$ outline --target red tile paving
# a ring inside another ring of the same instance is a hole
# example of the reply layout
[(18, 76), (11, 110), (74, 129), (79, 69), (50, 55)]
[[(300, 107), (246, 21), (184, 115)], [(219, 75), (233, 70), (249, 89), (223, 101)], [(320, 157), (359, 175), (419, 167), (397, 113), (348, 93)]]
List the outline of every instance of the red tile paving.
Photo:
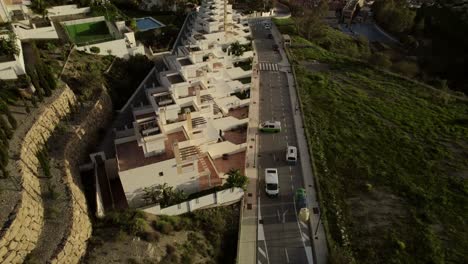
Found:
[(120, 171), (123, 171), (147, 165), (170, 159), (174, 158), (173, 148), (172, 144), (176, 141), (180, 142), (188, 140), (187, 139), (183, 131), (180, 131), (174, 133), (168, 134), (165, 143), (165, 152), (161, 154), (154, 156), (148, 157), (144, 157), (143, 149), (137, 145), (137, 141), (130, 142), (116, 145), (116, 152)]
[(239, 129), (228, 131), (224, 131), (224, 133), (223, 137), (228, 141), (234, 144), (241, 144), (246, 142), (247, 140), (247, 128), (239, 128)]
[(236, 118), (239, 119), (244, 119), (248, 117), (249, 107), (247, 106), (243, 106), (245, 107), (240, 107), (235, 109), (229, 110), (227, 116), (231, 116)]
[(245, 175), (245, 151), (244, 151), (237, 153), (228, 155), (228, 159), (226, 160), (221, 159), (223, 158), (218, 158), (214, 160), (214, 163), (217, 170), (222, 177), (225, 173), (226, 173), (231, 169), (240, 169), (241, 173)]
[[(212, 188), (216, 186), (222, 185), (222, 181), (218, 174), (218, 173), (209, 158), (210, 157), (204, 157), (205, 162), (210, 172), (210, 177), (206, 176), (203, 176), (199, 177), (199, 187), (200, 191)], [(200, 160), (199, 162), (198, 160), (199, 172), (202, 172), (203, 170)]]

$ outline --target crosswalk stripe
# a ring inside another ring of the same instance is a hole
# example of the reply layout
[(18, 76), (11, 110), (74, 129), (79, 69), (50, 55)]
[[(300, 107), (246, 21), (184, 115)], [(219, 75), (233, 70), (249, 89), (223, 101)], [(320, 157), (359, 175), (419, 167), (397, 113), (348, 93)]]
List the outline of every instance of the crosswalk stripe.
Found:
[(279, 65), (275, 63), (259, 63), (259, 70), (264, 71), (279, 71)]
[(259, 246), (258, 248), (259, 252), (266, 258), (266, 254)]
[(302, 233), (302, 235), (306, 240), (310, 240), (309, 236), (308, 236), (304, 233)]

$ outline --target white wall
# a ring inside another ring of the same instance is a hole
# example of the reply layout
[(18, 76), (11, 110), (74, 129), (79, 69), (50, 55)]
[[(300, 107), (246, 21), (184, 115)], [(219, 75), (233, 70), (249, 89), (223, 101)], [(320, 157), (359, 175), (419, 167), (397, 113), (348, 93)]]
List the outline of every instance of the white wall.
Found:
[(77, 5), (64, 5), (62, 6), (55, 6), (47, 9), (49, 18), (50, 17), (61, 16), (67, 15), (82, 14), (89, 13), (90, 11), (90, 7), (88, 7), (78, 8)]
[(50, 27), (33, 28), (29, 29), (25, 29), (19, 26), (21, 25), (13, 23), (13, 27), (15, 32), (20, 40), (39, 39), (57, 39), (59, 38), (56, 31), (55, 27), (52, 22)]
[[(99, 55), (109, 55), (108, 50), (111, 50), (111, 55), (113, 55), (122, 58), (127, 58), (130, 56), (129, 49), (128, 50), (125, 41), (125, 39), (119, 39), (117, 40), (116, 40), (100, 43), (78, 47), (76, 47), (77, 50), (81, 50), (90, 53), (90, 48), (94, 46), (99, 48), (100, 50)], [(140, 50), (136, 50), (130, 49), (133, 53), (141, 54)], [(144, 51), (143, 49), (143, 53), (144, 55)], [(143, 48), (143, 46), (140, 47)]]
[(164, 208), (162, 208), (158, 205), (143, 208), (144, 212), (159, 215), (179, 215), (190, 212), (200, 209), (213, 207), (231, 204), (235, 202), (240, 201), (244, 195), (244, 191), (240, 188), (233, 188), (224, 190), (188, 201), (179, 204)]
[[(182, 189), (187, 193), (192, 193), (198, 191), (199, 187), (198, 178), (198, 166), (197, 161), (194, 161), (193, 168), (192, 170), (179, 175), (177, 172), (176, 159), (171, 159), (164, 161), (144, 166), (125, 171), (118, 172), (130, 207), (138, 207), (143, 206), (143, 202), (140, 197), (144, 194), (143, 189), (146, 187), (150, 187), (159, 184), (165, 183), (178, 189)], [(159, 176), (159, 172), (163, 172), (163, 176)]]

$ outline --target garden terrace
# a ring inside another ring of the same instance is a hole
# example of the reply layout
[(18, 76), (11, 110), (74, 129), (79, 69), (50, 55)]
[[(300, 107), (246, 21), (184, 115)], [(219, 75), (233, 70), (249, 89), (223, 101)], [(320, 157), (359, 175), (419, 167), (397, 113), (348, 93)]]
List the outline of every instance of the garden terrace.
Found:
[(242, 126), (228, 131), (224, 131), (223, 137), (224, 139), (225, 140), (237, 145), (241, 144), (246, 143), (247, 139), (247, 126)]
[(145, 157), (143, 150), (140, 146), (139, 148), (137, 141), (133, 141), (121, 144), (116, 145), (116, 154), (118, 161), (120, 171), (123, 171), (152, 164), (174, 158), (173, 145), (176, 142), (182, 142), (187, 140), (184, 132), (182, 131), (171, 133), (172, 134), (167, 134), (167, 138), (164, 143), (165, 148), (163, 153), (148, 157)]
[(182, 83), (185, 82), (185, 81), (182, 76), (178, 73), (174, 74), (173, 74), (166, 76), (169, 82), (172, 84)]
[(156, 103), (159, 107), (167, 106), (176, 104), (170, 92), (162, 92), (164, 93), (152, 94)]
[(245, 106), (243, 107), (236, 108), (234, 109), (230, 109), (227, 115), (227, 116), (231, 116), (236, 118), (239, 119), (244, 119), (248, 117), (249, 110), (249, 106)]
[(161, 134), (161, 130), (159, 126), (156, 118), (151, 118), (153, 119), (142, 121), (137, 121), (137, 128), (140, 135), (144, 137), (156, 135)]
[(178, 59), (179, 62), (182, 66), (193, 65), (192, 61), (188, 58), (184, 58), (182, 59)]
[(223, 157), (218, 158), (213, 161), (216, 168), (220, 175), (223, 175), (227, 173), (231, 169), (239, 169), (242, 175), (243, 174), (244, 176), (245, 170), (245, 151), (244, 151), (233, 154), (228, 154)]

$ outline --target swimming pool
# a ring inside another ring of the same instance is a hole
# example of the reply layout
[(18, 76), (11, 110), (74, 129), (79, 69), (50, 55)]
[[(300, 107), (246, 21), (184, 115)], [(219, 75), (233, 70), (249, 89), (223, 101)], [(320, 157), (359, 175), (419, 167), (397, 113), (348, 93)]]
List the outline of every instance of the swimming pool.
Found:
[(144, 31), (158, 28), (162, 27), (166, 26), (165, 25), (151, 17), (145, 17), (143, 18), (138, 18), (136, 21), (137, 27), (140, 31)]

